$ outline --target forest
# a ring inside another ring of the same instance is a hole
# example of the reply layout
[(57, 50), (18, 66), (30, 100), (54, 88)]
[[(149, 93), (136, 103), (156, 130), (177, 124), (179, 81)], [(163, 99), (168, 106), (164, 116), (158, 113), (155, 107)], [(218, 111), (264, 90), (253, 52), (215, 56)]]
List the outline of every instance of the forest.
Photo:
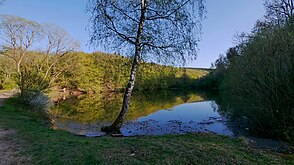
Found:
[[(37, 68), (43, 64), (43, 60), (41, 57), (38, 61), (35, 56), (45, 56), (40, 52), (28, 52), (24, 59), (24, 64), (26, 68), (22, 70), (23, 82), (26, 90), (38, 90), (46, 92), (65, 88), (73, 91), (78, 90), (87, 93), (104, 93), (124, 90), (129, 75), (131, 62), (130, 58), (120, 55), (110, 54), (99, 52), (93, 53), (73, 52), (67, 55), (67, 57), (55, 64), (48, 77), (52, 77), (58, 74), (58, 77), (51, 82), (49, 78), (41, 84), (44, 74)], [(146, 62), (142, 64), (142, 68), (138, 75), (138, 80), (136, 90), (141, 91), (152, 91), (162, 89), (182, 89), (195, 88), (195, 81), (210, 72), (210, 69), (184, 68), (160, 65), (158, 64)], [(18, 81), (17, 77), (16, 68), (11, 59), (4, 57), (0, 59), (1, 67), (0, 84), (1, 90), (8, 90), (16, 88), (20, 82)], [(48, 61), (50, 61), (49, 65), (52, 65), (54, 60), (52, 56)], [(63, 68), (66, 63), (67, 68)]]

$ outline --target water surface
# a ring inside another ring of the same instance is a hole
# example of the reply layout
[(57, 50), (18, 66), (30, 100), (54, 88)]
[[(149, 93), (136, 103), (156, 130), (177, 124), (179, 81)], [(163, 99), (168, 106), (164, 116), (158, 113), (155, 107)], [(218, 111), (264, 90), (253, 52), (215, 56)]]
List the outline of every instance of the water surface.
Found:
[[(186, 92), (188, 91), (175, 90), (177, 91), (158, 91), (154, 93), (135, 93), (132, 97), (130, 109), (127, 115), (126, 120), (121, 129), (122, 134), (125, 136), (148, 135), (179, 134), (183, 134), (197, 132), (209, 132), (232, 136), (233, 132), (227, 126), (226, 118), (219, 112), (217, 103), (205, 94), (192, 91)], [(75, 134), (87, 136), (91, 137), (104, 135), (100, 130), (102, 126), (110, 125), (115, 119), (119, 113), (122, 102), (122, 94), (110, 94), (108, 95), (86, 95), (80, 98), (74, 97), (68, 99), (60, 102), (50, 111), (53, 119), (53, 128), (58, 129), (65, 130)]]

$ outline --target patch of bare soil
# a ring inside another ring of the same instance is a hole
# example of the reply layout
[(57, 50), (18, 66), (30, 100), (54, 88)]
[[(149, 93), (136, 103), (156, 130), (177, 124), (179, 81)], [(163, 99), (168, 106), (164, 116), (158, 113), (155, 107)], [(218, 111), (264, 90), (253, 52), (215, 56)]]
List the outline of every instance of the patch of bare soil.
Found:
[[(30, 164), (30, 158), (25, 157), (21, 155), (20, 154), (21, 147), (15, 142), (12, 140), (8, 140), (9, 138), (15, 136), (16, 132), (17, 131), (5, 129), (0, 127), (0, 165), (6, 165), (25, 164)], [(10, 91), (8, 92), (0, 92), (0, 106), (3, 106), (4, 100), (8, 98), (9, 98), (15, 94), (15, 91)]]
[(249, 147), (257, 149), (266, 150), (279, 153), (289, 154), (293, 154), (294, 152), (294, 147), (289, 144), (286, 143), (281, 141), (276, 140), (268, 139), (253, 137), (247, 137), (245, 142)]
[(30, 158), (25, 157), (21, 155), (20, 156), (20, 151), (21, 147), (15, 142), (13, 140), (11, 141), (9, 140), (8, 142), (7, 138), (10, 136), (14, 136), (16, 132), (15, 131), (6, 129), (0, 128), (0, 165), (25, 164), (30, 164)]

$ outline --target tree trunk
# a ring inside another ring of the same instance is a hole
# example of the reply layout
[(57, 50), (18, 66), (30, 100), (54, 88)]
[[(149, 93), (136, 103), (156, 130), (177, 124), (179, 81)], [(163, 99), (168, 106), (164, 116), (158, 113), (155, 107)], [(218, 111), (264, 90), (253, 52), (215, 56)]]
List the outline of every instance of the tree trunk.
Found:
[(122, 109), (121, 109), (120, 113), (113, 124), (109, 127), (102, 128), (101, 130), (108, 133), (120, 133), (120, 129), (124, 121), (125, 117), (128, 112), (129, 109), (132, 92), (135, 84), (136, 75), (138, 70), (139, 65), (139, 61), (141, 54), (141, 39), (143, 31), (143, 26), (145, 21), (146, 5), (146, 0), (141, 0), (141, 13), (140, 22), (139, 22), (137, 34), (135, 46), (135, 55), (133, 60), (131, 72), (129, 81), (124, 94)]
[(128, 112), (129, 109), (132, 92), (135, 84), (136, 75), (138, 70), (139, 64), (139, 57), (140, 51), (138, 50), (136, 50), (136, 54), (133, 61), (130, 77), (127, 87), (124, 94), (122, 109), (121, 109), (120, 113), (113, 124), (112, 124), (106, 132), (120, 132), (119, 130), (121, 127), (124, 121), (125, 117)]

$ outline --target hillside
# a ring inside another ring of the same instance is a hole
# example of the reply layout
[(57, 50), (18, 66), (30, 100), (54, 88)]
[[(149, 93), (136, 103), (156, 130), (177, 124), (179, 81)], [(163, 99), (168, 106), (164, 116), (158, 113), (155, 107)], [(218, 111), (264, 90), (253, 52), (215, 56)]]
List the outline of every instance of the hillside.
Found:
[[(87, 53), (76, 53), (75, 55), (77, 59), (75, 68), (66, 73), (60, 81), (59, 85), (63, 87), (67, 87), (79, 89), (86, 91), (93, 91), (97, 92), (102, 91), (114, 91), (119, 90), (124, 88), (128, 81), (131, 65), (131, 59), (123, 56), (98, 52), (91, 54), (85, 54)], [(136, 90), (147, 90), (151, 91), (159, 89), (182, 88), (191, 88), (194, 84), (196, 80), (200, 78), (209, 73), (209, 71), (203, 69), (181, 68), (176, 67), (159, 65), (154, 63), (146, 63), (142, 62), (140, 66), (138, 75), (137, 76), (136, 86)]]

